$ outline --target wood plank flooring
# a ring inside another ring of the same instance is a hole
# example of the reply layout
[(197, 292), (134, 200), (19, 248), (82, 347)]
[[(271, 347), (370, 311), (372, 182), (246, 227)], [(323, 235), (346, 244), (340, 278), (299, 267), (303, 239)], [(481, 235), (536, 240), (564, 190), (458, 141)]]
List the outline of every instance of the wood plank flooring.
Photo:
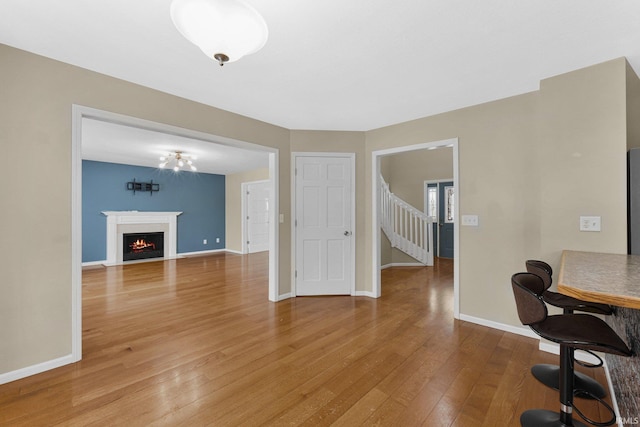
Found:
[[(224, 254), (85, 270), (83, 274), (83, 358), (82, 362), (0, 386), (0, 426), (326, 426), (517, 426), (520, 412), (530, 408), (558, 409), (557, 393), (545, 388), (529, 375), (529, 367), (536, 363), (556, 363), (557, 357), (537, 350), (538, 341), (452, 319), (452, 261), (439, 260), (434, 268), (395, 268), (383, 270), (383, 296), (377, 300), (365, 297), (300, 297), (276, 303), (267, 302), (267, 253), (244, 255)], [(589, 416), (599, 416), (599, 409), (594, 403), (577, 398), (576, 402)], [(579, 369), (605, 384), (604, 371)]]

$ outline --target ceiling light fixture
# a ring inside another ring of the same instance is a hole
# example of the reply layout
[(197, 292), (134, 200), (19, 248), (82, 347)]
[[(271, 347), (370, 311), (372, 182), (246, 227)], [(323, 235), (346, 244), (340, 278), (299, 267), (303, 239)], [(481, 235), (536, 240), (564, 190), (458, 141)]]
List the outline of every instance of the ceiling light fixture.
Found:
[(167, 167), (170, 163), (174, 163), (172, 169), (176, 172), (180, 171), (186, 164), (189, 167), (191, 171), (196, 172), (196, 168), (193, 164), (193, 160), (195, 160), (195, 157), (183, 154), (183, 151), (176, 151), (160, 157), (161, 163), (159, 164), (159, 168), (163, 168)]
[(216, 59), (222, 67), (227, 62), (233, 62), (244, 56), (260, 50), (264, 45), (268, 37), (268, 29), (264, 20), (254, 8), (239, 0), (173, 0), (170, 9), (170, 13), (174, 24), (182, 35), (188, 40), (200, 48), (208, 57)]

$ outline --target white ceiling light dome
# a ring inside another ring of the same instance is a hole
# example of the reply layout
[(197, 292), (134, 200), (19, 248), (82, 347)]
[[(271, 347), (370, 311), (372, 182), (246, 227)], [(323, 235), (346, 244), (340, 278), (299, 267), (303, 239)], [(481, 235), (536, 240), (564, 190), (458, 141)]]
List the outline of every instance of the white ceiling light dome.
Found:
[(239, 0), (173, 0), (170, 9), (171, 17), (175, 26), (184, 37), (199, 47), (208, 57), (216, 59), (222, 65), (227, 62), (234, 62), (246, 55), (256, 52), (264, 46), (268, 37), (268, 28), (262, 16), (252, 7)]

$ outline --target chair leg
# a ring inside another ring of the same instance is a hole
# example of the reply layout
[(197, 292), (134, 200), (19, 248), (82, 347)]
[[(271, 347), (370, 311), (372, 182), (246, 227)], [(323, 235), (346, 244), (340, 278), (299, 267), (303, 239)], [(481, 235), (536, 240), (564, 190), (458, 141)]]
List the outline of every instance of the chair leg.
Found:
[[(593, 399), (593, 396), (600, 398), (606, 397), (606, 391), (602, 385), (592, 378), (584, 374), (574, 370), (574, 386), (575, 390), (584, 390), (592, 395), (583, 394), (576, 394), (577, 397), (588, 399)], [(555, 390), (559, 390), (560, 376), (560, 368), (558, 365), (546, 364), (537, 364), (532, 367), (531, 370), (532, 375), (539, 381), (545, 385)]]
[(560, 419), (564, 424), (569, 426), (573, 425), (572, 421), (573, 405), (574, 379), (573, 354), (574, 350), (564, 345), (560, 345), (560, 402), (561, 406), (560, 411)]
[(586, 427), (586, 425), (578, 421), (574, 421), (572, 417), (573, 409), (573, 384), (574, 380), (573, 357), (573, 349), (564, 345), (560, 345), (560, 381), (559, 385), (560, 395), (560, 413), (551, 411), (538, 409), (525, 411), (520, 417), (521, 427), (563, 427), (567, 426)]

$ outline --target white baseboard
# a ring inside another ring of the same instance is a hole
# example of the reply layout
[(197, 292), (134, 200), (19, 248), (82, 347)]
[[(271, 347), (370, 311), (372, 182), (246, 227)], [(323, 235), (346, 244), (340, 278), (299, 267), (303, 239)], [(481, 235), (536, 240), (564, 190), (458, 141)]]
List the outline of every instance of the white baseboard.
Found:
[(528, 327), (519, 327), (505, 324), (471, 316), (463, 314), (460, 314), (460, 320), (466, 321), (495, 329), (504, 331), (536, 339), (540, 339), (540, 337), (536, 334)]
[(424, 267), (427, 265), (417, 262), (413, 263), (394, 263), (386, 264), (380, 267), (381, 270), (393, 267)]
[[(193, 256), (211, 254), (223, 252), (227, 252), (239, 254), (242, 254), (242, 252), (226, 249), (218, 249), (214, 250), (210, 250), (190, 252), (183, 253), (179, 253), (174, 257), (164, 257), (164, 258), (140, 260), (137, 262), (144, 261), (148, 262), (164, 260), (175, 259), (181, 258), (187, 256)], [(99, 266), (103, 266), (123, 265), (121, 264), (113, 264), (115, 263), (107, 264), (106, 260), (100, 261), (82, 262), (81, 267)], [(131, 261), (126, 263), (128, 264), (133, 263), (137, 261)]]
[(292, 294), (290, 293), (286, 293), (288, 294), (283, 294), (278, 296), (276, 302), (277, 302), (288, 299), (292, 298)]
[(616, 395), (613, 388), (612, 381), (609, 370), (608, 365), (606, 360), (604, 360), (604, 369), (607, 382), (608, 390), (609, 395), (611, 399), (612, 405), (616, 415), (617, 423), (616, 423), (619, 427), (623, 427), (623, 421), (620, 415), (619, 407), (617, 401)]
[(204, 255), (218, 253), (228, 251), (225, 249), (217, 249), (215, 250), (196, 251), (194, 252), (182, 253), (176, 254), (179, 256), (191, 256)]
[(3, 374), (0, 374), (0, 385), (41, 373), (53, 369), (76, 362), (71, 354), (62, 357), (41, 363), (23, 368)]
[(101, 260), (103, 261), (96, 261), (86, 262), (82, 262), (81, 266), (83, 267), (94, 266), (100, 266), (106, 263), (107, 261), (105, 260)]
[(224, 251), (231, 253), (232, 253), (240, 255), (244, 255), (246, 254), (241, 251), (234, 250), (230, 249), (225, 249)]
[(356, 291), (354, 296), (364, 296), (372, 298), (377, 298), (380, 296), (376, 296), (373, 292), (369, 291)]

